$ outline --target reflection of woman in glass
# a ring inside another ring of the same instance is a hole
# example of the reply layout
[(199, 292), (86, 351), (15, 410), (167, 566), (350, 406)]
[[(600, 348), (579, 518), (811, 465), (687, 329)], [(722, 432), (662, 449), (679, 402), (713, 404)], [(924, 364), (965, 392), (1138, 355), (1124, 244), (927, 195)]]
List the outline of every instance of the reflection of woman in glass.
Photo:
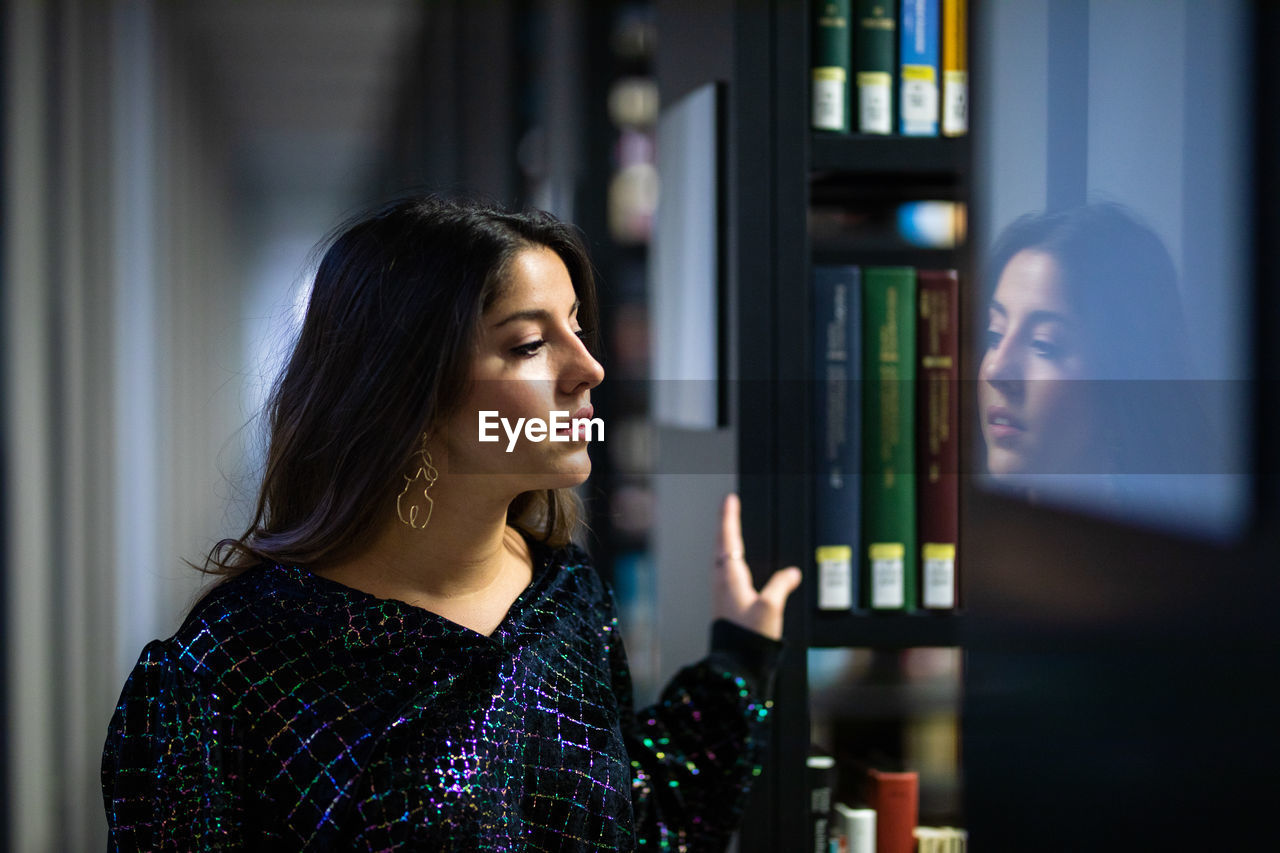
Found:
[[(611, 596), (572, 539), (580, 515), (572, 491), (591, 471), (587, 445), (567, 428), (547, 434), (553, 411), (591, 420), (591, 392), (604, 375), (591, 350), (595, 304), (590, 263), (577, 232), (549, 216), (429, 199), (400, 202), (354, 222), (333, 241), (321, 262), (300, 336), (271, 400), (269, 453), (255, 518), (242, 538), (220, 542), (209, 562), (225, 579), (198, 603), (174, 637), (149, 643), (126, 685), (108, 733), (101, 774), (113, 849), (461, 850), (629, 850), (641, 844), (710, 850), (725, 844), (761, 756), (768, 683), (778, 650), (784, 600), (799, 581), (798, 569), (781, 572), (758, 594), (744, 560), (737, 498), (724, 502), (714, 582), (717, 614), (710, 657), (678, 674), (659, 704), (637, 715)], [(478, 412), (490, 410), (504, 418), (542, 421), (517, 446), (480, 439)]]
[(1200, 472), (1199, 461), (1208, 450), (1202, 412), (1196, 403), (1190, 374), (1173, 262), (1157, 235), (1117, 205), (1103, 204), (1023, 217), (1009, 226), (996, 242), (989, 265), (987, 335), (979, 370), (979, 413), (988, 473), (998, 480), (1036, 492), (1038, 486), (1054, 486), (1044, 475), (1094, 475), (1095, 484), (1105, 485), (1110, 501), (1124, 501), (1122, 474), (1151, 475)]

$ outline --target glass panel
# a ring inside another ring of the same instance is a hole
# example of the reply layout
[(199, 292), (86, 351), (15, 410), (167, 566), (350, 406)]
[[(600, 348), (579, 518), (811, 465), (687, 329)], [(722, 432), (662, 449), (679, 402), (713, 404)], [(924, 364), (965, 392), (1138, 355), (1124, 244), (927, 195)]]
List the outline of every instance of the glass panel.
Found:
[(974, 236), (979, 275), (974, 291), (979, 471), (986, 486), (1015, 496), (1148, 525), (1214, 537), (1231, 536), (1247, 520), (1251, 458), (1250, 389), (1252, 266), (1249, 178), (1249, 3), (1133, 0), (1031, 1), (990, 4), (974, 53), (983, 64), (975, 97), (983, 120), (975, 124)]

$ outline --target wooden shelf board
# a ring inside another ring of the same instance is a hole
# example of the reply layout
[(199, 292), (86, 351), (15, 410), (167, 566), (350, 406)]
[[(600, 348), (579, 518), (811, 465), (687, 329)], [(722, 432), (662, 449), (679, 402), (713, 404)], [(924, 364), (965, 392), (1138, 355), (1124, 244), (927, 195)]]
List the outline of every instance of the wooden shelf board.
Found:
[(963, 616), (955, 612), (940, 612), (918, 611), (911, 613), (815, 613), (811, 616), (809, 646), (821, 648), (848, 647), (894, 649), (960, 646)]
[(863, 174), (908, 175), (960, 175), (968, 171), (969, 147), (968, 138), (882, 136), (815, 132), (811, 134), (810, 171), (814, 176), (829, 172)]

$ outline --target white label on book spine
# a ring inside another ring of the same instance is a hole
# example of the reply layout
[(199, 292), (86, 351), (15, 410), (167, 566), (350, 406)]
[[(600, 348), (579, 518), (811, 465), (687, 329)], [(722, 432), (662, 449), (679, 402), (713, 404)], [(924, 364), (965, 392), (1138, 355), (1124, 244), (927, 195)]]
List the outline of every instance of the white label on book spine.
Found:
[(954, 544), (932, 543), (925, 543), (922, 548), (923, 576), (922, 603), (925, 608), (948, 609), (955, 607), (955, 548)]
[(947, 136), (958, 136), (965, 135), (968, 129), (967, 114), (968, 96), (966, 71), (953, 70), (944, 72), (942, 126), (943, 134)]
[(892, 75), (884, 72), (858, 72), (857, 77), (859, 108), (859, 129), (861, 133), (892, 134)]
[(812, 70), (812, 126), (816, 129), (836, 131), (847, 131), (847, 108), (845, 95), (847, 78), (844, 69), (837, 67), (819, 67)]
[(932, 66), (922, 65), (903, 65), (902, 70), (902, 98), (901, 102), (903, 133), (909, 135), (936, 135), (938, 118), (938, 86), (935, 70)]
[(853, 605), (852, 591), (853, 585), (852, 548), (848, 546), (823, 546), (816, 549), (816, 559), (818, 567), (818, 608), (825, 610), (850, 610)]
[(904, 547), (899, 543), (878, 543), (871, 546), (869, 552), (871, 572), (871, 608), (876, 609), (899, 609), (905, 607), (905, 592)]

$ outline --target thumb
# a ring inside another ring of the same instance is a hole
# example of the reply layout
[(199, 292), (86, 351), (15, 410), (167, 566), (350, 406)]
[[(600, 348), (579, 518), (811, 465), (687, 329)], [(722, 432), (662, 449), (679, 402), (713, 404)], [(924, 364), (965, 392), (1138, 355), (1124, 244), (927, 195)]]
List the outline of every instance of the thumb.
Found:
[(781, 608), (785, 603), (789, 595), (801, 584), (802, 574), (798, 567), (791, 566), (774, 573), (759, 593), (761, 598)]

